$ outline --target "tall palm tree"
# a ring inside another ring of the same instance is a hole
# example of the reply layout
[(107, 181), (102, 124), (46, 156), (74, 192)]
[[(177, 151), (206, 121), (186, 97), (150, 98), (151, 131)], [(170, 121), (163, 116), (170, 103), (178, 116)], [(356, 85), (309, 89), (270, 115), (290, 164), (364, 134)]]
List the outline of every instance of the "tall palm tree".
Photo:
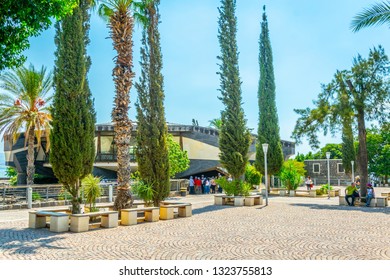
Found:
[(377, 3), (368, 8), (366, 8), (360, 13), (355, 16), (351, 24), (351, 29), (356, 32), (363, 28), (375, 25), (388, 24), (390, 25), (390, 1), (386, 1), (388, 2)]
[(132, 81), (135, 75), (133, 71), (133, 42), (132, 38), (135, 18), (135, 12), (138, 6), (142, 3), (131, 0), (102, 0), (94, 4), (99, 4), (98, 12), (100, 16), (108, 20), (108, 26), (110, 30), (110, 36), (113, 41), (113, 46), (117, 53), (115, 59), (115, 66), (112, 73), (115, 85), (115, 104), (112, 113), (112, 118), (114, 125), (114, 140), (117, 147), (117, 153), (118, 173), (117, 171), (118, 183), (117, 187), (118, 193), (114, 205), (116, 210), (130, 207), (133, 201), (130, 189), (130, 140), (132, 128), (132, 124), (129, 118), (128, 113), (130, 105), (130, 90), (132, 86)]
[[(21, 131), (25, 131), (26, 142), (28, 145), (27, 185), (33, 185), (33, 179), (35, 171), (34, 158), (34, 151), (35, 137), (39, 148), (42, 134), (44, 133), (49, 144), (49, 139), (51, 115), (47, 106), (52, 97), (47, 95), (52, 87), (52, 72), (46, 73), (46, 68), (42, 67), (40, 70), (36, 70), (32, 64), (27, 68), (22, 66), (13, 71), (10, 71), (0, 76), (1, 86), (5, 91), (0, 93), (0, 133), (4, 133), (4, 137), (10, 137), (11, 142), (16, 141), (19, 136)], [(48, 143), (46, 149), (50, 148)]]

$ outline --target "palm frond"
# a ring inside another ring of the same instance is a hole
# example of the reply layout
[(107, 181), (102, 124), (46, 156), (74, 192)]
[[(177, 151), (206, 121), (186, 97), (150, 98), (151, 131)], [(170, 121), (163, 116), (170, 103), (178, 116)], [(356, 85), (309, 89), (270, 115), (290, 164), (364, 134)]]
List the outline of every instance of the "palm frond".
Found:
[(351, 28), (354, 33), (365, 27), (373, 26), (375, 25), (390, 24), (390, 1), (375, 4), (368, 8), (366, 8), (360, 13), (355, 16), (351, 24)]

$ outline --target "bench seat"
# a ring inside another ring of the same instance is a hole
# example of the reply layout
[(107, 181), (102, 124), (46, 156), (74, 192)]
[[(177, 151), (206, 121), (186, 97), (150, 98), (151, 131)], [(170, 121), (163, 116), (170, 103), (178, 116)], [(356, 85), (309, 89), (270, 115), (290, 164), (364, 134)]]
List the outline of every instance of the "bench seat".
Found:
[[(159, 221), (159, 207), (141, 207), (139, 208), (122, 209), (121, 212), (121, 225), (134, 225), (141, 221), (154, 222)], [(138, 213), (141, 213), (144, 212), (144, 216), (142, 219), (138, 218)]]
[(252, 195), (250, 196), (246, 196), (244, 200), (244, 205), (247, 206), (261, 205), (263, 204), (263, 200), (261, 195)]
[(316, 190), (312, 189), (310, 190), (295, 190), (295, 193), (299, 192), (300, 193), (304, 193), (309, 195), (309, 197), (316, 197)]
[(192, 204), (190, 203), (176, 203), (162, 202), (160, 205), (160, 219), (163, 220), (169, 220), (174, 218), (174, 209), (178, 208), (178, 216), (181, 217), (191, 217), (192, 215)]
[(34, 228), (34, 229), (47, 227), (46, 226), (48, 217), (50, 220), (50, 231), (55, 232), (64, 232), (69, 230), (69, 215), (65, 213), (56, 212), (48, 211), (30, 211), (29, 214), (29, 228)]
[[(82, 214), (72, 214), (71, 216), (70, 229), (72, 232), (81, 232), (88, 231), (90, 227), (90, 217), (99, 217), (100, 215), (101, 219), (100, 225), (101, 227), (110, 228), (117, 227), (118, 225), (118, 211), (106, 211), (102, 212), (93, 212)], [(91, 223), (91, 227), (93, 226)]]

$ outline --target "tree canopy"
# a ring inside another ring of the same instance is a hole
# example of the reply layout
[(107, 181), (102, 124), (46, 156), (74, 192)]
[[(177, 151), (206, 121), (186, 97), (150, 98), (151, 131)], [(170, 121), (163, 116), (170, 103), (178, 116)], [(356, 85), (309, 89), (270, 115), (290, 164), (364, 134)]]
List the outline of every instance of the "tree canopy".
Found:
[(0, 4), (0, 71), (6, 68), (16, 67), (22, 65), (26, 58), (21, 53), (29, 47), (29, 37), (33, 36), (37, 36), (44, 30), (50, 27), (53, 20), (58, 20), (70, 13), (77, 4), (78, 0), (2, 0)]
[(307, 108), (305, 109), (295, 110), (300, 116), (295, 126), (292, 136), (296, 141), (299, 144), (304, 136), (308, 137), (309, 142), (312, 147), (318, 147), (319, 143), (317, 136), (317, 132), (323, 131), (325, 136), (329, 130), (333, 135), (341, 130), (344, 134), (344, 129), (348, 124), (356, 128), (354, 134), (358, 136), (359, 148), (357, 158), (358, 166), (361, 173), (361, 177), (362, 195), (365, 195), (366, 184), (368, 179), (368, 160), (366, 142), (366, 121), (377, 121), (381, 123), (388, 121), (390, 109), (390, 86), (388, 78), (389, 72), (389, 60), (382, 47), (380, 46), (371, 50), (367, 59), (359, 55), (353, 60), (353, 67), (349, 70), (337, 71), (331, 83), (322, 86), (322, 90), (314, 104), (316, 107), (313, 109)]

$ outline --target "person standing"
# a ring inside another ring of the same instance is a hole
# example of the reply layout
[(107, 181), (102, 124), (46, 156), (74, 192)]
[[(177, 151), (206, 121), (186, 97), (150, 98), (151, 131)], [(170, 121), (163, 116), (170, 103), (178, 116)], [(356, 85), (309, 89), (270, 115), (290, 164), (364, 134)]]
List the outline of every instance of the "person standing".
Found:
[(214, 194), (215, 194), (216, 188), (216, 182), (214, 178), (215, 177), (212, 177), (210, 182), (211, 188), (211, 193)]
[(375, 198), (375, 193), (373, 188), (371, 184), (369, 182), (367, 185), (366, 203), (366, 207), (369, 207), (370, 205), (370, 201), (371, 203), (372, 198)]
[(311, 188), (313, 183), (310, 176), (308, 176), (305, 182), (306, 186), (308, 191), (310, 191)]
[(194, 186), (195, 186), (193, 177), (191, 176), (190, 175), (189, 184), (189, 193), (191, 194), (195, 194), (195, 190)]
[[(354, 206), (355, 199), (356, 195), (355, 192), (358, 193), (358, 189), (356, 187), (355, 182), (352, 182), (350, 186), (348, 186), (345, 190), (345, 199), (346, 201), (349, 206)], [(349, 202), (349, 198), (351, 198), (351, 202)]]

